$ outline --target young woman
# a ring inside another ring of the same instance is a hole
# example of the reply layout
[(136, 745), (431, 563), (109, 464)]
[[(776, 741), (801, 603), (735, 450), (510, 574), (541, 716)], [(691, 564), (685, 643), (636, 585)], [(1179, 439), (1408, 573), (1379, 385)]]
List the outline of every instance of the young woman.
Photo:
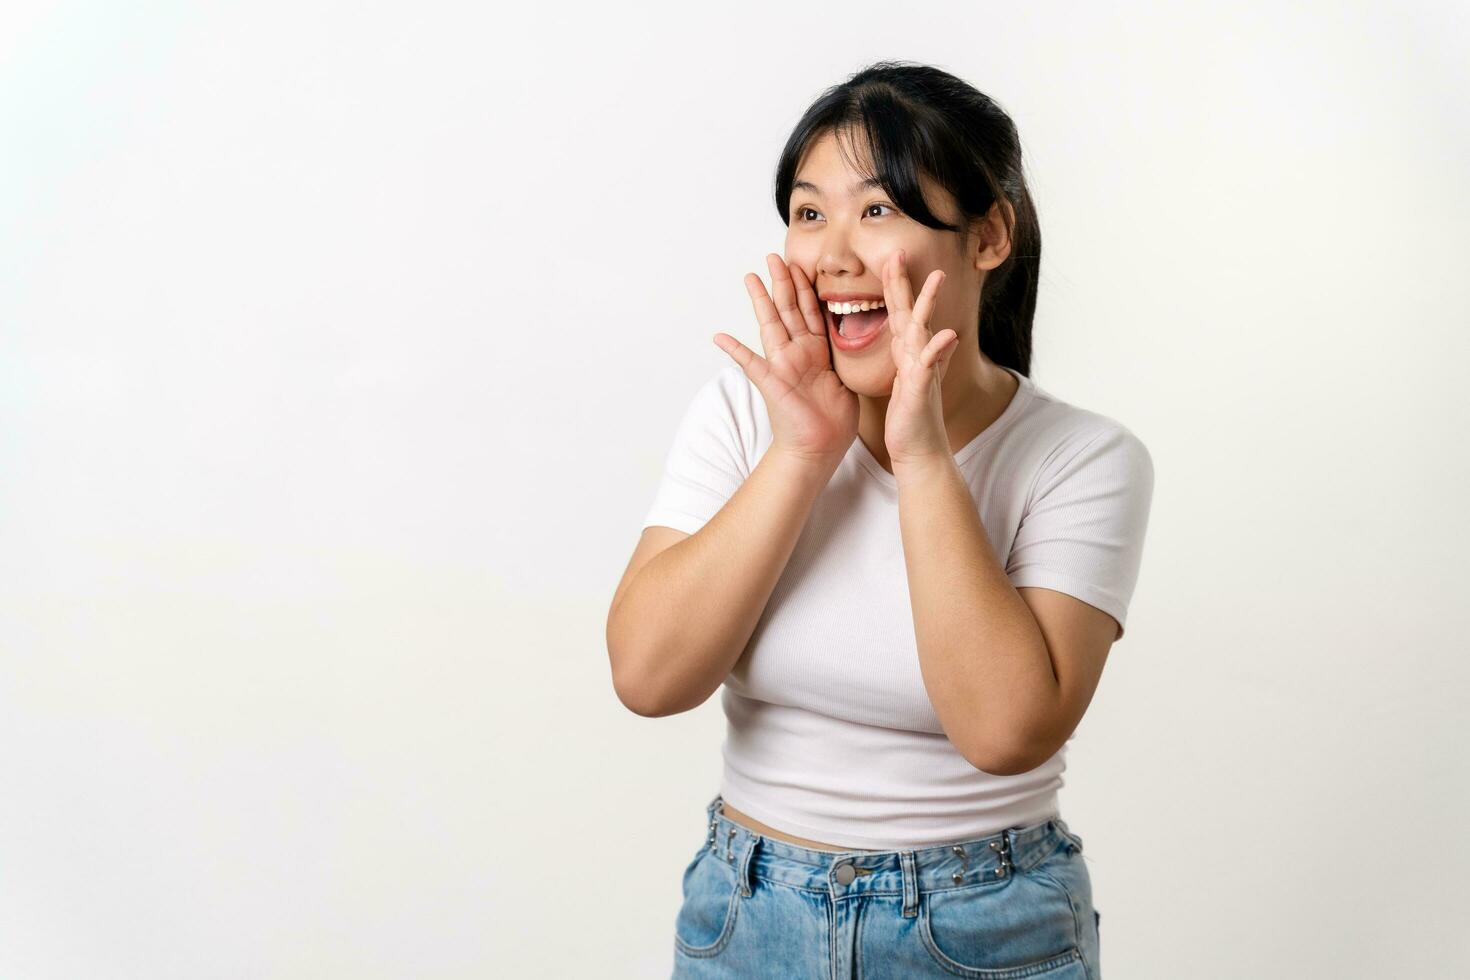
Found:
[(713, 339), (733, 360), (700, 388), (682, 419), (640, 541), (616, 592), (606, 628), (615, 690), (630, 710), (652, 718), (695, 708), (721, 687), (727, 726), (720, 791), (707, 806), (704, 837), (685, 871), (675, 934), (675, 976), (1099, 978), (1099, 923), (1081, 843), (1057, 810), (1067, 743), (1095, 692), (1109, 647), (1121, 636), (1139, 568), (1153, 485), (1152, 459), (1142, 442), (1117, 420), (1061, 401), (1029, 377), (1041, 238), (1012, 119), (962, 79), (932, 67), (882, 61), (823, 94), (798, 123), (777, 164), (775, 201), (787, 229), (784, 257), (768, 256), (773, 295), (747, 275), (765, 357), (722, 332)]

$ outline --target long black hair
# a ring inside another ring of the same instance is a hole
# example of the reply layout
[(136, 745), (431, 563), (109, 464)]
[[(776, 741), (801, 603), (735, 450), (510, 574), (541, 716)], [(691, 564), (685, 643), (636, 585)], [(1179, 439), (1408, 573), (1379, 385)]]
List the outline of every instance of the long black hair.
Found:
[[(790, 224), (789, 204), (796, 168), (810, 144), (829, 131), (838, 137), (839, 150), (859, 133), (866, 134), (868, 157), (878, 172), (870, 173), (843, 151), (853, 169), (879, 180), (883, 189), (910, 218), (928, 227), (962, 234), (1001, 198), (1010, 206), (1000, 208), (1010, 235), (1011, 251), (1004, 262), (988, 273), (982, 292), (979, 315), (979, 347), (988, 359), (1030, 376), (1032, 324), (1036, 305), (1041, 240), (1036, 211), (1022, 172), (1022, 153), (1014, 121), (993, 100), (959, 78), (934, 66), (883, 60), (866, 67), (822, 93), (799, 120), (780, 155), (775, 178), (775, 203), (784, 223)], [(953, 195), (960, 209), (960, 223), (950, 225), (933, 214), (924, 200), (918, 177), (922, 172)]]

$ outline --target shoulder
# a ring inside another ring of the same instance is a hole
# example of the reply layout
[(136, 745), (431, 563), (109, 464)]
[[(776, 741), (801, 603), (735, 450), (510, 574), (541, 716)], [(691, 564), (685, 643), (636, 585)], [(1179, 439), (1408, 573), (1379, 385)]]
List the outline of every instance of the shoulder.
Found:
[(1035, 395), (1028, 406), (1027, 414), (1015, 435), (1026, 443), (1032, 465), (1032, 497), (1064, 480), (1086, 479), (1153, 484), (1153, 464), (1151, 454), (1143, 439), (1130, 427), (1112, 416), (1067, 402), (1036, 386)]
[(758, 391), (737, 364), (730, 362), (707, 375), (695, 385), (692, 401), (693, 405), (706, 411), (717, 411), (733, 416), (750, 416), (757, 403), (763, 404)]
[(759, 392), (737, 364), (730, 362), (721, 366), (705, 383), (714, 388), (734, 407), (743, 409), (761, 401)]
[(736, 428), (745, 428), (752, 422), (756, 403), (760, 401), (759, 393), (734, 362), (722, 366), (693, 384), (692, 394), (687, 396), (685, 415), (706, 424), (723, 423)]
[(717, 442), (734, 457), (740, 460), (742, 469), (748, 474), (753, 466), (762, 447), (769, 443), (769, 423), (763, 398), (738, 365), (731, 362), (721, 366), (698, 383), (687, 404), (683, 426), (689, 433), (700, 433), (702, 438)]

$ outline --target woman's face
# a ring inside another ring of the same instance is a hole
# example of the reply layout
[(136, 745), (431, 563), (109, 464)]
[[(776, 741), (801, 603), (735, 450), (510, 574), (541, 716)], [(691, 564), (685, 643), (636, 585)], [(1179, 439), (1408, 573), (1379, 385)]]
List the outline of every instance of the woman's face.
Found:
[[(974, 346), (983, 273), (961, 249), (956, 234), (926, 227), (899, 211), (879, 185), (860, 186), (863, 176), (849, 167), (839, 151), (835, 136), (828, 132), (810, 146), (795, 175), (784, 255), (787, 263), (799, 266), (814, 286), (825, 313), (825, 297), (852, 293), (865, 298), (884, 298), (882, 271), (885, 263), (900, 249), (905, 252), (906, 270), (914, 300), (931, 272), (940, 269), (946, 273), (929, 326), (932, 334), (949, 327), (958, 333), (958, 344)], [(845, 351), (831, 344), (835, 370), (848, 389), (873, 398), (890, 395), (896, 368), (892, 358), (890, 325), (885, 323), (876, 339), (860, 351)], [(927, 203), (938, 217), (955, 224), (956, 208), (952, 196), (926, 177), (920, 179)]]

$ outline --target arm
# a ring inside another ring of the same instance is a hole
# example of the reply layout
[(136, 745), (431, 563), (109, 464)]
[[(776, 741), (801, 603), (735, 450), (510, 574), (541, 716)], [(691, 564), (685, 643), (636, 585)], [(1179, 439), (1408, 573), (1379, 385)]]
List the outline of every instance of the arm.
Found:
[(987, 538), (968, 487), (952, 457), (895, 467), (899, 488), (900, 523), (921, 671), (930, 699), (949, 739), (978, 770), (998, 774), (1024, 773), (1044, 759), (1037, 746), (1050, 741), (1062, 691), (1043, 632), (1026, 601), (1011, 584)]
[(607, 639), (615, 688), (621, 701), (639, 715), (655, 717), (685, 712), (703, 703), (724, 681), (741, 655), (793, 550), (813, 504), (830, 479), (839, 461), (821, 462), (771, 447), (721, 509), (698, 531), (655, 555), (639, 570), (608, 616)]

